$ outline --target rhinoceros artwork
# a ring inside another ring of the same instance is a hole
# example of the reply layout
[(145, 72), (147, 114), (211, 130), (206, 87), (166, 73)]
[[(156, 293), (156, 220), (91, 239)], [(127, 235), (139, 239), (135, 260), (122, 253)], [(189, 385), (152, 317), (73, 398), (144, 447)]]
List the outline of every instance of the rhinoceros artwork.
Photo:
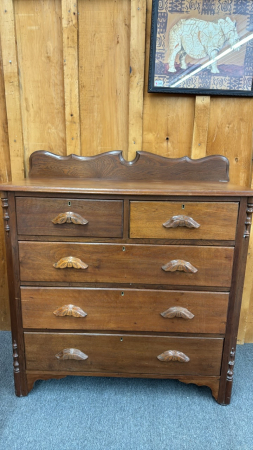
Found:
[[(239, 42), (239, 38), (236, 27), (236, 22), (234, 22), (228, 17), (225, 19), (219, 19), (217, 23), (209, 21), (200, 20), (195, 18), (189, 19), (181, 19), (172, 27), (169, 33), (169, 40), (168, 44), (169, 48), (169, 65), (168, 72), (176, 72), (175, 63), (177, 55), (179, 56), (181, 70), (187, 68), (186, 57), (188, 55), (195, 59), (201, 59), (207, 57), (211, 60), (213, 60), (211, 64), (211, 73), (219, 73), (216, 58), (221, 50), (228, 41), (231, 47)], [(239, 50), (239, 45), (235, 50)]]
[(148, 92), (173, 93), (187, 94), (253, 96), (253, 0), (152, 0), (152, 14), (150, 48), (150, 58)]

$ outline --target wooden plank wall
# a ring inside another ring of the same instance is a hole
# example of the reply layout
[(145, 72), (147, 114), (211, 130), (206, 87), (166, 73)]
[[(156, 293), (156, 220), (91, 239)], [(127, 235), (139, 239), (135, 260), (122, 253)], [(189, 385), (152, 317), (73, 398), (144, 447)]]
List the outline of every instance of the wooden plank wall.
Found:
[[(147, 94), (150, 31), (152, 0), (2, 0), (0, 7), (0, 122), (0, 180), (16, 179), (27, 173), (29, 156), (35, 150), (48, 150), (61, 155), (72, 154), (91, 155), (117, 149), (123, 150), (125, 159), (134, 159), (136, 150), (143, 150), (169, 157), (180, 157), (186, 155), (197, 158), (213, 154), (223, 154), (230, 159), (230, 177), (232, 182), (250, 186), (252, 177), (252, 148), (253, 100), (244, 98)], [(247, 266), (238, 342), (253, 342), (253, 237), (252, 233)], [(0, 226), (0, 329), (9, 329), (9, 323), (3, 226), (1, 221)]]

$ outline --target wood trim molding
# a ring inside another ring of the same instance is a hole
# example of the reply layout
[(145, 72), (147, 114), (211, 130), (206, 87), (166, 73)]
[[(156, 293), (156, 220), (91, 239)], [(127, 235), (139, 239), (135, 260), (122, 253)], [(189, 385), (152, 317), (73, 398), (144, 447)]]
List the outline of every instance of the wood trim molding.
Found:
[(6, 232), (8, 234), (10, 230), (9, 222), (10, 216), (9, 218), (8, 206), (9, 208), (8, 202), (8, 198), (3, 198), (1, 199), (2, 201), (3, 214), (4, 224), (4, 229)]

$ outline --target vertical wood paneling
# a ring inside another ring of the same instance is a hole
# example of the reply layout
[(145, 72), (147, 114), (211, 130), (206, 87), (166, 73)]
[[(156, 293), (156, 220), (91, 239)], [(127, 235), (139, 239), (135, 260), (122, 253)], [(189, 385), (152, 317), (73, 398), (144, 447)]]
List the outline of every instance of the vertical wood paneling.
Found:
[(80, 139), (80, 124), (79, 101), (79, 91), (78, 68), (78, 0), (62, 0), (62, 17), (63, 39), (64, 76), (65, 113), (66, 133), (66, 142), (67, 154), (81, 154)]
[[(0, 183), (11, 180), (11, 176), (9, 154), (8, 134), (8, 130), (6, 108), (4, 85), (3, 71), (1, 49), (1, 38), (0, 41), (0, 114)], [(1, 214), (0, 221), (0, 330), (9, 329), (10, 325), (9, 311), (8, 290), (6, 268), (6, 266), (4, 236), (4, 225)], [(2, 213), (2, 209), (0, 206), (0, 210)]]
[(253, 104), (252, 99), (242, 98), (229, 98), (213, 97), (211, 102), (210, 113), (207, 148), (207, 155), (214, 154), (221, 154), (229, 158), (230, 164), (230, 180), (234, 183), (244, 186), (250, 186), (251, 181), (252, 137), (253, 115)]
[(63, 78), (62, 21), (61, 0), (14, 0), (16, 29), (20, 82), (21, 88), (20, 93), (25, 151), (25, 163), (28, 168), (28, 159), (31, 153), (37, 150), (47, 150), (59, 154), (66, 154), (65, 139), (64, 87)]
[(144, 93), (143, 95), (144, 83), (145, 57), (145, 39), (146, 17), (146, 0), (131, 0), (131, 16), (130, 39), (130, 74), (129, 97), (129, 137), (128, 160), (133, 160), (136, 155), (136, 150), (142, 150), (143, 121), (143, 105)]
[(209, 125), (210, 107), (210, 96), (196, 96), (195, 105), (195, 110), (193, 131), (192, 146), (191, 157), (194, 159), (202, 158), (206, 156), (207, 144), (208, 129)]
[(1, 0), (0, 23), (2, 50), (2, 56), (4, 75), (5, 92), (7, 112), (8, 122), (9, 144), (10, 158), (11, 162), (12, 178), (13, 180), (24, 177), (24, 154), (22, 128), (20, 100), (20, 89), (18, 77), (18, 71), (15, 32), (14, 13), (12, 0)]
[(152, 0), (147, 0), (147, 14), (146, 37), (146, 53), (145, 76), (144, 99), (143, 136), (143, 150), (169, 157), (179, 157), (192, 154), (191, 153), (194, 113), (195, 100), (194, 96), (180, 96), (164, 94), (147, 94), (148, 84), (149, 54)]
[(130, 62), (129, 57), (130, 47), (129, 43), (130, 35), (130, 0), (81, 0), (79, 4), (79, 78), (80, 100), (81, 134), (81, 146), (83, 155), (91, 155), (117, 149), (123, 150), (125, 159), (127, 157), (128, 143), (128, 119), (129, 97), (129, 82)]

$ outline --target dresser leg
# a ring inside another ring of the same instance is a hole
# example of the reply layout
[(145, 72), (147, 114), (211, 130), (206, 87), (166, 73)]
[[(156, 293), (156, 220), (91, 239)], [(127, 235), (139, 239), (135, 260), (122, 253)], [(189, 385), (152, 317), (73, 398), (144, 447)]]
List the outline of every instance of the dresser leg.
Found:
[(28, 373), (26, 374), (27, 382), (27, 393), (29, 393), (33, 388), (36, 381), (41, 380), (46, 381), (44, 380), (55, 379), (61, 379), (66, 377), (67, 375), (62, 374), (62, 375), (51, 373)]
[(22, 370), (20, 367), (18, 349), (17, 341), (14, 338), (13, 343), (13, 358), (14, 378), (15, 392), (16, 396), (20, 397), (28, 395), (26, 375)]
[(199, 376), (195, 378), (180, 376), (177, 379), (181, 382), (188, 384), (195, 384), (199, 386), (206, 386), (210, 388), (211, 389), (212, 395), (217, 402), (219, 402), (218, 397), (219, 389), (219, 385), (220, 381), (219, 377), (201, 377)]
[(225, 388), (221, 390), (220, 390), (218, 398), (219, 403), (225, 405), (229, 405), (231, 397), (233, 381), (234, 366), (235, 358), (235, 347), (232, 347), (232, 348), (229, 355), (228, 367), (226, 379)]

